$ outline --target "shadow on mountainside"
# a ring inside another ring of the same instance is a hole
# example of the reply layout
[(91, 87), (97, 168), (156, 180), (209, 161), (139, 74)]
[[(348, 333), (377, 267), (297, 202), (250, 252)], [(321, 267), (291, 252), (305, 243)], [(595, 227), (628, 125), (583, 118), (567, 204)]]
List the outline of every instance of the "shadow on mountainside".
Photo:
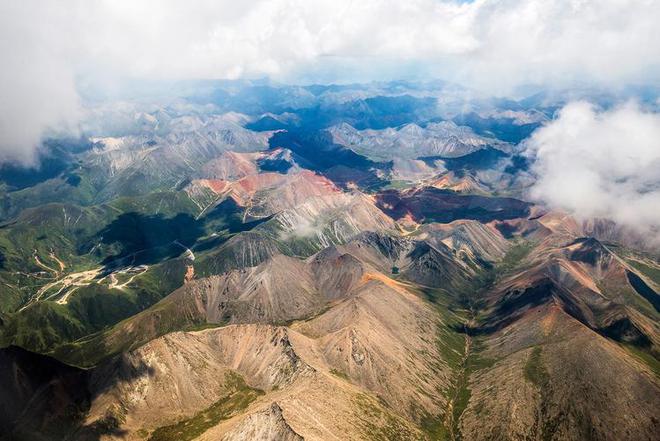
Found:
[(322, 174), (339, 186), (343, 188), (356, 185), (363, 189), (379, 188), (389, 183), (378, 175), (378, 170), (385, 170), (391, 168), (392, 164), (388, 163), (375, 162), (341, 145), (334, 143), (331, 134), (324, 130), (293, 130), (278, 132), (271, 137), (269, 143), (271, 148), (285, 147), (303, 159), (306, 167)]
[(134, 212), (128, 212), (120, 215), (96, 234), (102, 244), (111, 245), (116, 249), (115, 254), (106, 257), (102, 263), (107, 266), (112, 267), (130, 265), (151, 264), (167, 258), (176, 257), (185, 252), (185, 248), (179, 244), (191, 247), (204, 233), (204, 223), (187, 214), (179, 214), (170, 218), (165, 218), (162, 214), (152, 215), (146, 215)]
[(472, 219), (484, 222), (519, 218), (528, 216), (531, 204), (517, 199), (505, 197), (490, 197), (474, 195), (464, 195), (431, 187), (425, 187), (413, 193), (403, 194), (395, 190), (387, 190), (376, 195), (377, 206), (394, 219), (399, 219), (410, 214), (420, 222), (436, 222), (447, 223), (459, 219)]
[(93, 422), (86, 424), (85, 419), (95, 398), (110, 390), (119, 383), (128, 383), (142, 377), (155, 375), (153, 369), (142, 361), (136, 364), (130, 361), (124, 356), (120, 356), (98, 368), (87, 370), (65, 364), (51, 357), (31, 352), (16, 346), (0, 349), (0, 441), (55, 440), (78, 440), (93, 441), (100, 440), (105, 435), (123, 435), (119, 428), (119, 419), (123, 417), (114, 407), (106, 409), (100, 418)]

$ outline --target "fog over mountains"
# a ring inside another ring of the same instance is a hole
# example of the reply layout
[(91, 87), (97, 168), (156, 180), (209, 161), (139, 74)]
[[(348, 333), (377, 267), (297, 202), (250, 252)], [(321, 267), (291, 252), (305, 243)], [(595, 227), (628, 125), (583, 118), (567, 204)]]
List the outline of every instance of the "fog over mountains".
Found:
[(0, 93), (0, 264), (0, 440), (572, 440), (655, 440), (660, 432), (660, 162), (660, 96), (656, 2), (499, 0), (379, 2), (130, 2), (5, 3), (0, 6)]

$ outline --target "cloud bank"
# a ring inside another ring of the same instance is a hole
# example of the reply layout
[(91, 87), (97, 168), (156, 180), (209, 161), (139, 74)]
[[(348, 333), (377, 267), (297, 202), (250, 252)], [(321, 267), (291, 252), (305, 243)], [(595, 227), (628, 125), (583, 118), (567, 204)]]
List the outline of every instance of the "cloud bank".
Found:
[(533, 171), (538, 179), (531, 191), (532, 198), (542, 201), (553, 207), (565, 210), (582, 219), (597, 217), (611, 219), (618, 223), (635, 229), (639, 232), (652, 235), (655, 240), (660, 240), (660, 114), (644, 112), (634, 102), (608, 111), (599, 111), (587, 102), (574, 102), (565, 106), (551, 123), (534, 132), (526, 143), (530, 154), (534, 159)]
[(653, 0), (477, 0), (470, 2), (431, 0), (257, 0), (246, 2), (227, 0), (195, 0), (183, 2), (172, 0), (69, 0), (65, 2), (25, 0), (0, 2), (0, 94), (0, 159), (27, 162), (34, 157), (34, 147), (47, 130), (75, 123), (79, 109), (77, 79), (84, 76), (101, 85), (117, 77), (157, 79), (238, 78), (264, 77), (293, 82), (321, 78), (328, 82), (409, 77), (444, 78), (495, 93), (506, 93), (527, 82), (549, 87), (562, 87), (585, 83), (613, 87), (634, 83), (657, 82), (660, 77), (660, 2)]

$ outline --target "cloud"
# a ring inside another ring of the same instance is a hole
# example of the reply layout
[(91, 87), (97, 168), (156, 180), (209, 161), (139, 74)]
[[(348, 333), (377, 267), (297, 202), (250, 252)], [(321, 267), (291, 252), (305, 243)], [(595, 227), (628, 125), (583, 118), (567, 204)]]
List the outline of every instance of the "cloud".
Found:
[[(173, 0), (149, 1), (119, 1), (110, 2), (79, 2), (70, 15), (83, 24), (74, 30), (87, 48), (85, 56), (90, 63), (119, 73), (152, 78), (232, 78), (269, 76), (291, 82), (306, 76), (306, 72), (330, 69), (332, 65), (362, 66), (363, 77), (381, 76), (381, 69), (392, 71), (392, 75), (425, 75), (465, 82), (489, 91), (506, 92), (521, 84), (564, 86), (580, 82), (610, 86), (632, 82), (658, 80), (660, 53), (660, 2), (653, 0), (476, 0), (472, 2), (441, 0), (254, 0), (249, 2), (199, 0), (183, 3)], [(351, 81), (354, 71), (343, 77), (341, 69), (335, 69), (334, 81)]]
[(657, 25), (660, 15), (660, 2), (653, 0), (624, 1), (620, 0), (486, 0), (475, 4), (476, 14), (473, 24), (474, 38), (479, 41), (478, 48), (464, 57), (458, 71), (473, 85), (495, 92), (505, 93), (520, 85), (533, 84), (549, 87), (569, 87), (591, 85), (618, 88), (625, 84), (654, 82), (657, 86), (660, 76), (660, 29)]
[(0, 90), (3, 98), (0, 108), (0, 161), (10, 159), (28, 162), (34, 157), (34, 147), (48, 129), (74, 125), (80, 109), (76, 88), (81, 77), (107, 88), (117, 76), (153, 79), (246, 78), (267, 76), (282, 81), (345, 81), (407, 77), (436, 77), (464, 83), (493, 93), (508, 93), (519, 85), (531, 83), (549, 87), (565, 87), (581, 82), (612, 87), (633, 83), (658, 81), (660, 53), (660, 2), (653, 0), (477, 0), (470, 2), (431, 0), (254, 0), (246, 3), (229, 0), (193, 0), (185, 2), (170, 0), (71, 0), (63, 2), (26, 0), (0, 2)]
[(534, 160), (532, 171), (537, 175), (537, 180), (531, 191), (531, 198), (545, 202), (550, 206), (568, 211), (581, 219), (597, 217), (609, 219), (660, 239), (660, 131), (660, 114), (646, 112), (632, 102), (608, 111), (599, 111), (588, 102), (574, 102), (565, 106), (554, 120), (545, 126), (536, 130), (526, 142), (529, 154)]
[(59, 29), (50, 25), (48, 18), (57, 14), (53, 9), (49, 11), (47, 5), (34, 14), (27, 12), (19, 2), (1, 2), (0, 8), (0, 37), (0, 162), (16, 162), (26, 164), (34, 164), (38, 147), (42, 137), (47, 130), (60, 129), (75, 123), (79, 116), (78, 96), (75, 87), (73, 70), (64, 52), (51, 47), (50, 39), (55, 38)]

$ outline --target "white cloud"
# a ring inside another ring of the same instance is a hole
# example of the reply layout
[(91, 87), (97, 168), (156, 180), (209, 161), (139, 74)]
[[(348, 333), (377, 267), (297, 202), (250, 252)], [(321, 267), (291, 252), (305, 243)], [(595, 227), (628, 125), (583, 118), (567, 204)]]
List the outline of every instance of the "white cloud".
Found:
[(608, 111), (598, 111), (588, 102), (573, 102), (563, 108), (555, 120), (534, 132), (526, 143), (530, 153), (534, 159), (533, 171), (539, 178), (530, 193), (534, 199), (543, 201), (552, 207), (564, 209), (582, 219), (595, 217), (608, 218), (620, 224), (657, 236), (660, 231), (660, 114), (644, 112), (634, 102)]
[(50, 40), (57, 37), (60, 28), (52, 25), (48, 18), (52, 17), (57, 21), (57, 11), (45, 6), (34, 13), (25, 9), (19, 2), (1, 2), (0, 8), (0, 39), (0, 162), (17, 162), (27, 164), (34, 163), (36, 151), (44, 131), (74, 124), (79, 115), (78, 96), (76, 92), (72, 67), (69, 62), (67, 54), (58, 47), (52, 47)]
[(229, 0), (113, 0), (70, 0), (65, 2), (24, 0), (0, 2), (0, 50), (2, 103), (0, 107), (0, 160), (11, 158), (27, 161), (33, 154), (32, 148), (47, 128), (75, 121), (77, 102), (74, 79), (81, 73), (101, 78), (128, 76), (159, 79), (270, 77), (288, 82), (317, 76), (336, 81), (375, 78), (391, 75), (428, 75), (456, 81), (491, 91), (506, 93), (519, 85), (530, 82), (548, 86), (569, 86), (579, 82), (615, 87), (634, 82), (658, 81), (660, 53), (660, 2), (653, 0), (479, 0), (469, 3), (447, 0), (254, 0), (246, 3)]
[(478, 85), (492, 91), (505, 93), (518, 85), (529, 83), (557, 87), (568, 87), (578, 85), (593, 85), (615, 87), (636, 82), (658, 82), (660, 78), (660, 28), (656, 25), (660, 19), (660, 2), (652, 0), (485, 0), (479, 3), (477, 15), (474, 22), (474, 36), (480, 43), (477, 50), (467, 55), (459, 68), (473, 85)]

